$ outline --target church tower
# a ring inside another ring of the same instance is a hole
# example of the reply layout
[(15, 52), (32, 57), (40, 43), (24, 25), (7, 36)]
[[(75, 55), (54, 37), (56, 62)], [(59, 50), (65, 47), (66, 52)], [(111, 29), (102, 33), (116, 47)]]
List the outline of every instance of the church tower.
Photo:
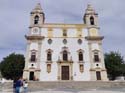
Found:
[(43, 24), (44, 24), (45, 19), (45, 15), (41, 7), (40, 3), (38, 3), (35, 8), (31, 11), (31, 15), (30, 24), (31, 27), (35, 26), (39, 26), (39, 27)]
[(40, 61), (41, 51), (41, 47), (42, 41), (44, 38), (41, 34), (41, 28), (44, 23), (45, 17), (44, 13), (41, 7), (40, 3), (38, 3), (35, 8), (31, 11), (30, 20), (30, 25), (29, 30), (30, 28), (29, 34), (25, 36), (25, 37), (27, 41), (27, 48), (26, 53), (25, 66), (23, 76), (23, 78), (30, 80), (39, 80), (40, 76), (40, 70), (41, 72), (40, 65)]
[(88, 36), (85, 37), (88, 42), (89, 51), (90, 63), (91, 63), (90, 70), (91, 79), (92, 81), (95, 80), (108, 80), (107, 77), (107, 73), (105, 67), (104, 58), (102, 46), (102, 41), (104, 37), (102, 36), (100, 36), (99, 31), (100, 30), (98, 22), (98, 15), (90, 4), (88, 4), (87, 8), (84, 15), (84, 22), (87, 26), (88, 30)]
[(84, 18), (84, 23), (88, 25), (89, 26), (98, 26), (98, 15), (90, 4), (89, 3), (85, 12), (85, 14), (83, 20)]

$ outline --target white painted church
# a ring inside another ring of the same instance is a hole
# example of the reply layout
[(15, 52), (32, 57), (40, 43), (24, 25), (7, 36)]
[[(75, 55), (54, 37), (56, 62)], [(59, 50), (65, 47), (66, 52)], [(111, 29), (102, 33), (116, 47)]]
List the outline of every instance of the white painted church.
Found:
[(27, 41), (26, 57), (25, 62), (25, 66), (23, 76), (24, 79), (42, 81), (61, 81), (65, 80), (70, 81), (98, 81), (96, 80), (106, 81), (108, 80), (107, 75), (106, 68), (105, 68), (103, 52), (102, 47), (102, 41), (104, 37), (99, 35), (98, 15), (92, 7), (91, 5), (88, 5), (84, 15), (83, 16), (83, 24), (69, 24), (49, 23), (45, 23), (45, 15), (42, 9), (40, 4), (37, 4), (35, 8), (31, 11), (29, 32), (25, 37)]

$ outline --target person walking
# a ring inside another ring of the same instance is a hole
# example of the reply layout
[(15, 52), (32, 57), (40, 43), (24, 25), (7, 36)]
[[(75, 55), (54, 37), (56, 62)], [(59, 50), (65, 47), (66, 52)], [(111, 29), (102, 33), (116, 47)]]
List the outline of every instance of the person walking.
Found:
[(20, 89), (23, 84), (21, 78), (17, 80), (15, 85), (16, 89), (16, 91), (15, 89), (16, 93), (20, 93)]
[(24, 93), (27, 93), (28, 91), (28, 83), (25, 79), (23, 83)]

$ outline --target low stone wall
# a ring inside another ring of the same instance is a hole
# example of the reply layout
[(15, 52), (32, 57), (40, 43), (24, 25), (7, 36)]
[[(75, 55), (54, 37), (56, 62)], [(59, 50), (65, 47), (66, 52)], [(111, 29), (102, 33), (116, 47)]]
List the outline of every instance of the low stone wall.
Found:
[[(85, 89), (100, 88), (125, 88), (125, 81), (111, 81), (107, 82), (97, 81), (88, 81), (90, 82), (86, 81), (87, 82), (83, 81), (80, 81), (82, 82), (78, 81), (76, 82), (72, 81), (68, 81), (54, 82), (41, 82), (35, 81), (31, 82), (32, 81), (28, 82), (29, 84), (29, 89), (34, 90), (50, 89), (81, 89), (79, 90)], [(2, 85), (0, 83), (0, 87), (4, 87), (4, 89), (12, 89), (13, 85), (13, 83), (11, 82), (7, 82)]]

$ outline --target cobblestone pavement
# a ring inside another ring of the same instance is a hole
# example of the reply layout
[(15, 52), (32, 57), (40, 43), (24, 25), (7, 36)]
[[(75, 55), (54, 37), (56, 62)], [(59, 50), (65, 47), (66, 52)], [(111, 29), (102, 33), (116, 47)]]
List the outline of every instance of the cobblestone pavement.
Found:
[[(40, 90), (29, 90), (28, 93), (125, 93), (125, 88), (112, 89), (110, 88), (108, 89), (94, 89), (86, 90), (82, 90), (68, 89), (54, 89)], [(0, 93), (14, 93), (12, 92), (13, 90), (12, 89), (8, 89), (4, 90), (0, 89)]]

